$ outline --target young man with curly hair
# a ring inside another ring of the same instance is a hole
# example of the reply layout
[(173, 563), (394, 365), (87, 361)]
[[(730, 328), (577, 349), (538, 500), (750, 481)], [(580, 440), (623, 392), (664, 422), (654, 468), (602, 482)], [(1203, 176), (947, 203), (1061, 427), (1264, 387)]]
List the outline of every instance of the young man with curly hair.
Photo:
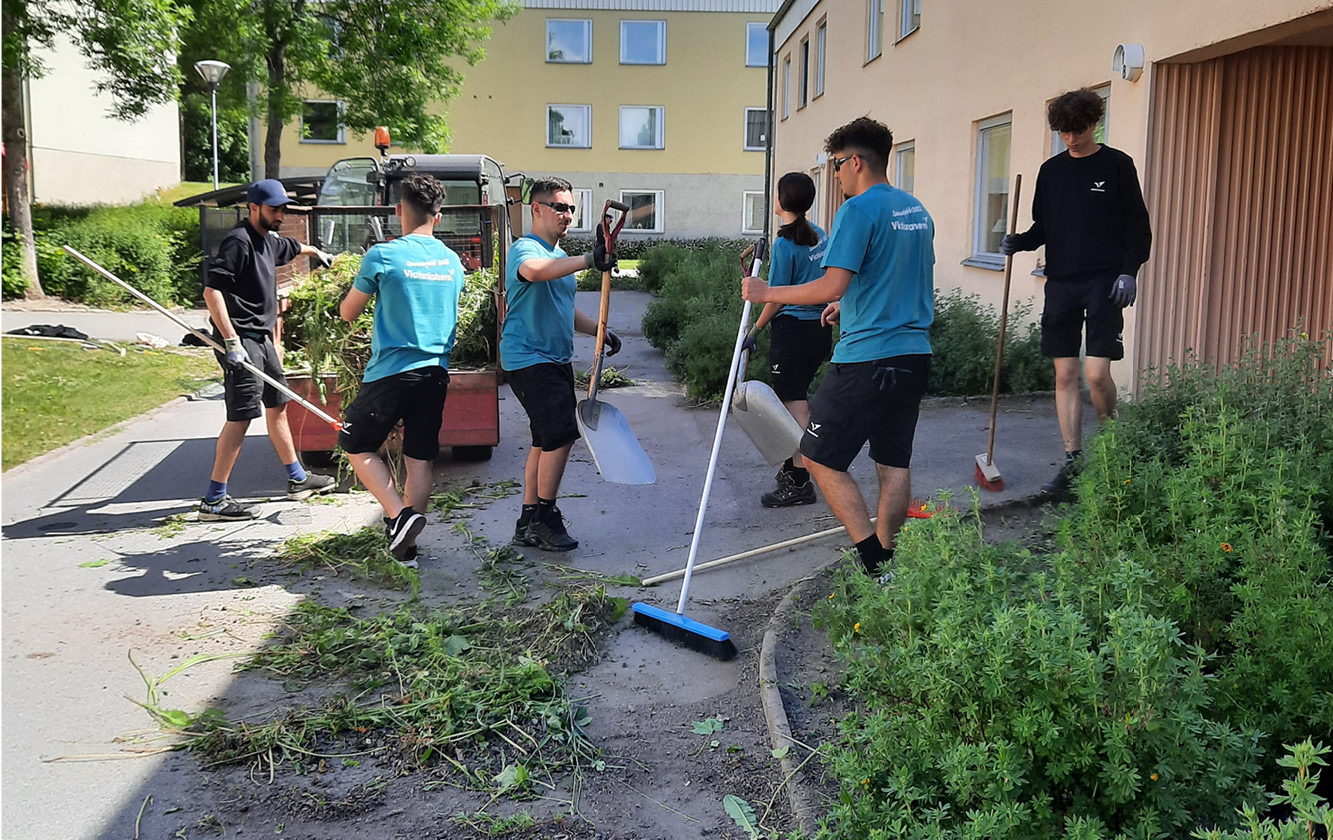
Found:
[[(386, 533), (392, 553), (404, 566), (417, 567), (417, 538), (426, 523), (424, 516), (432, 486), (432, 463), (440, 451), (438, 441), (449, 378), (449, 359), (456, 333), (458, 302), (465, 283), (464, 269), (457, 254), (432, 235), (445, 199), (445, 187), (432, 176), (417, 174), (404, 180), (396, 210), (404, 236), (373, 246), (365, 255), (351, 289), (339, 307), (342, 319), (354, 322), (373, 297), (376, 301), (372, 338), (372, 352), (360, 390), (347, 410), (339, 441), (359, 479), (383, 507)], [(389, 468), (377, 452), (401, 419), (404, 425), (405, 499), (396, 491)]]
[[(920, 403), (929, 377), (931, 354), (929, 331), (934, 315), (934, 222), (919, 200), (887, 183), (887, 166), (894, 139), (886, 125), (865, 116), (834, 130), (824, 146), (847, 200), (837, 212), (822, 263), (823, 276), (802, 285), (773, 287), (756, 277), (743, 280), (743, 297), (757, 303), (808, 304), (827, 303), (821, 321), (840, 323), (841, 335), (825, 375), (809, 406), (809, 420), (799, 448), (809, 471), (853, 541), (864, 569), (887, 581), (898, 532), (906, 518), (911, 495), (910, 463)], [(871, 524), (866, 503), (848, 468), (867, 440), (879, 480), (877, 523)]]
[(1093, 133), (1105, 110), (1099, 94), (1085, 88), (1063, 94), (1048, 106), (1048, 122), (1068, 148), (1044, 162), (1037, 177), (1032, 206), (1033, 225), (1025, 232), (1005, 235), (1001, 245), (1005, 256), (1046, 245), (1044, 309), (1041, 318), (1041, 351), (1053, 360), (1056, 374), (1056, 407), (1066, 452), (1065, 462), (1053, 480), (1042, 488), (1047, 496), (1066, 492), (1082, 448), (1082, 406), (1080, 390), (1080, 354), (1086, 323), (1086, 376), (1099, 422), (1114, 415), (1118, 393), (1110, 371), (1111, 362), (1123, 358), (1123, 309), (1134, 304), (1137, 293), (1136, 273), (1150, 255), (1151, 227), (1133, 160), (1123, 152), (1097, 142)]
[[(589, 254), (569, 257), (559, 245), (576, 213), (571, 183), (558, 177), (534, 181), (531, 190), (532, 231), (509, 247), (505, 281), (507, 309), (500, 342), (501, 364), (512, 390), (529, 417), (532, 441), (525, 465), (523, 502), (512, 543), (553, 551), (568, 551), (578, 547), (578, 541), (569, 535), (556, 500), (573, 443), (581, 436), (577, 423), (572, 362), (574, 332), (596, 335), (598, 321), (575, 308), (576, 273), (592, 267), (609, 272), (616, 264), (616, 256), (599, 243)], [(620, 351), (621, 339), (609, 329), (605, 332), (609, 356)]]

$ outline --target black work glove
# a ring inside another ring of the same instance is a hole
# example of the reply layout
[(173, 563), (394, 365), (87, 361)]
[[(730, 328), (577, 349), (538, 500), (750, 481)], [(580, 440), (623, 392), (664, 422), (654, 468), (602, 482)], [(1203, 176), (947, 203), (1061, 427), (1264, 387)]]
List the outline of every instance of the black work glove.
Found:
[(758, 328), (752, 328), (747, 334), (742, 343), (741, 348), (743, 352), (748, 352), (753, 353), (757, 347), (757, 340)]
[(606, 246), (604, 224), (597, 224), (595, 234), (595, 244), (593, 252), (593, 263), (595, 268), (603, 272), (611, 271), (617, 265), (618, 259), (614, 251), (608, 252)]
[(1002, 254), (1006, 256), (1011, 256), (1019, 250), (1016, 234), (1007, 234), (1002, 238), (1001, 249)]
[(1109, 297), (1116, 306), (1123, 308), (1131, 306), (1135, 303), (1137, 291), (1136, 279), (1132, 275), (1122, 274), (1113, 282)]
[(607, 328), (605, 336), (606, 355), (613, 356), (617, 354), (622, 348), (622, 339), (613, 331)]

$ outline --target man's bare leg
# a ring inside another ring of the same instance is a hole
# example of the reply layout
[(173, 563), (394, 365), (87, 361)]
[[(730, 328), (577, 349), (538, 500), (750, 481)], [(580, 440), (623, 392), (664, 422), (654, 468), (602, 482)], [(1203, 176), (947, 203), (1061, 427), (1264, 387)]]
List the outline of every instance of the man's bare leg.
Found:
[(869, 520), (869, 514), (861, 491), (848, 472), (831, 469), (808, 458), (804, 462), (835, 515), (844, 526), (853, 542), (857, 544), (876, 532)]
[[(808, 426), (809, 418), (809, 403), (805, 400), (798, 401), (784, 401), (783, 404), (795, 420), (802, 431)], [(804, 458), (798, 450), (791, 458), (793, 466), (797, 468), (805, 468)]]
[(880, 486), (879, 503), (877, 512), (876, 533), (881, 543), (886, 549), (893, 550), (896, 543), (896, 536), (906, 520), (911, 497), (910, 469), (890, 467), (878, 464), (876, 465)]
[[(375, 451), (365, 453), (348, 453), (347, 457), (353, 468), (358, 479), (381, 505), (387, 517), (391, 519), (397, 517), (402, 511), (404, 504), (394, 485), (389, 468), (382, 458)], [(414, 463), (427, 463), (406, 459), (408, 463), (409, 475)]]
[(1115, 416), (1117, 401), (1116, 386), (1111, 374), (1111, 362), (1110, 358), (1089, 356), (1086, 360), (1086, 377), (1090, 388), (1091, 400), (1098, 417), (1099, 423), (1103, 423), (1108, 419)]
[(557, 497), (573, 444), (572, 442), (556, 450), (541, 451), (537, 470), (536, 487), (539, 498), (553, 500)]
[(210, 476), (213, 481), (225, 484), (229, 480), (229, 476), (235, 465), (242, 447), (250, 421), (227, 421), (218, 436), (215, 454), (215, 462)]
[(297, 461), (297, 454), (295, 449), (287, 415), (287, 403), (265, 410), (265, 417), (269, 438), (282, 464), (287, 465)]
[(1054, 359), (1056, 378), (1056, 408), (1066, 453), (1082, 450), (1082, 406), (1080, 390), (1081, 370), (1080, 359), (1076, 357), (1063, 357)]

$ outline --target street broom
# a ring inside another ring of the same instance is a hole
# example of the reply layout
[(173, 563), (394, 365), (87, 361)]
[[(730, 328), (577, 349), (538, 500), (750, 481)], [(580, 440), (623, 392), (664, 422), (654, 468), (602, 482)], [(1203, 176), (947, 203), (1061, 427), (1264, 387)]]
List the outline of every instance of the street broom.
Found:
[[(994, 461), (994, 448), (1000, 384), (1012, 269), (1013, 255), (1005, 256), (1003, 295), (991, 398), (988, 452), (976, 455), (975, 482), (984, 489), (997, 492), (1004, 489), (1004, 479)], [(1012, 233), (1016, 230), (1021, 184), (1021, 174), (1016, 174), (1008, 232)]]

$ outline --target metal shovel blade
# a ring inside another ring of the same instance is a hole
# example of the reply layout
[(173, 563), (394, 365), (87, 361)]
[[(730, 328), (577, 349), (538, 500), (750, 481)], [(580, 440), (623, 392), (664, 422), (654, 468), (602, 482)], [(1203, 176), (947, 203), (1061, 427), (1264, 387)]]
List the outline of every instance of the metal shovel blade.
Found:
[(576, 409), (576, 418), (583, 438), (603, 479), (611, 483), (643, 485), (655, 483), (655, 469), (631, 428), (625, 415), (612, 405), (595, 399), (584, 399), (579, 402)]
[(732, 417), (756, 447), (769, 465), (776, 466), (797, 453), (803, 432), (795, 420), (768, 384), (756, 381), (743, 381), (737, 386), (731, 408)]

